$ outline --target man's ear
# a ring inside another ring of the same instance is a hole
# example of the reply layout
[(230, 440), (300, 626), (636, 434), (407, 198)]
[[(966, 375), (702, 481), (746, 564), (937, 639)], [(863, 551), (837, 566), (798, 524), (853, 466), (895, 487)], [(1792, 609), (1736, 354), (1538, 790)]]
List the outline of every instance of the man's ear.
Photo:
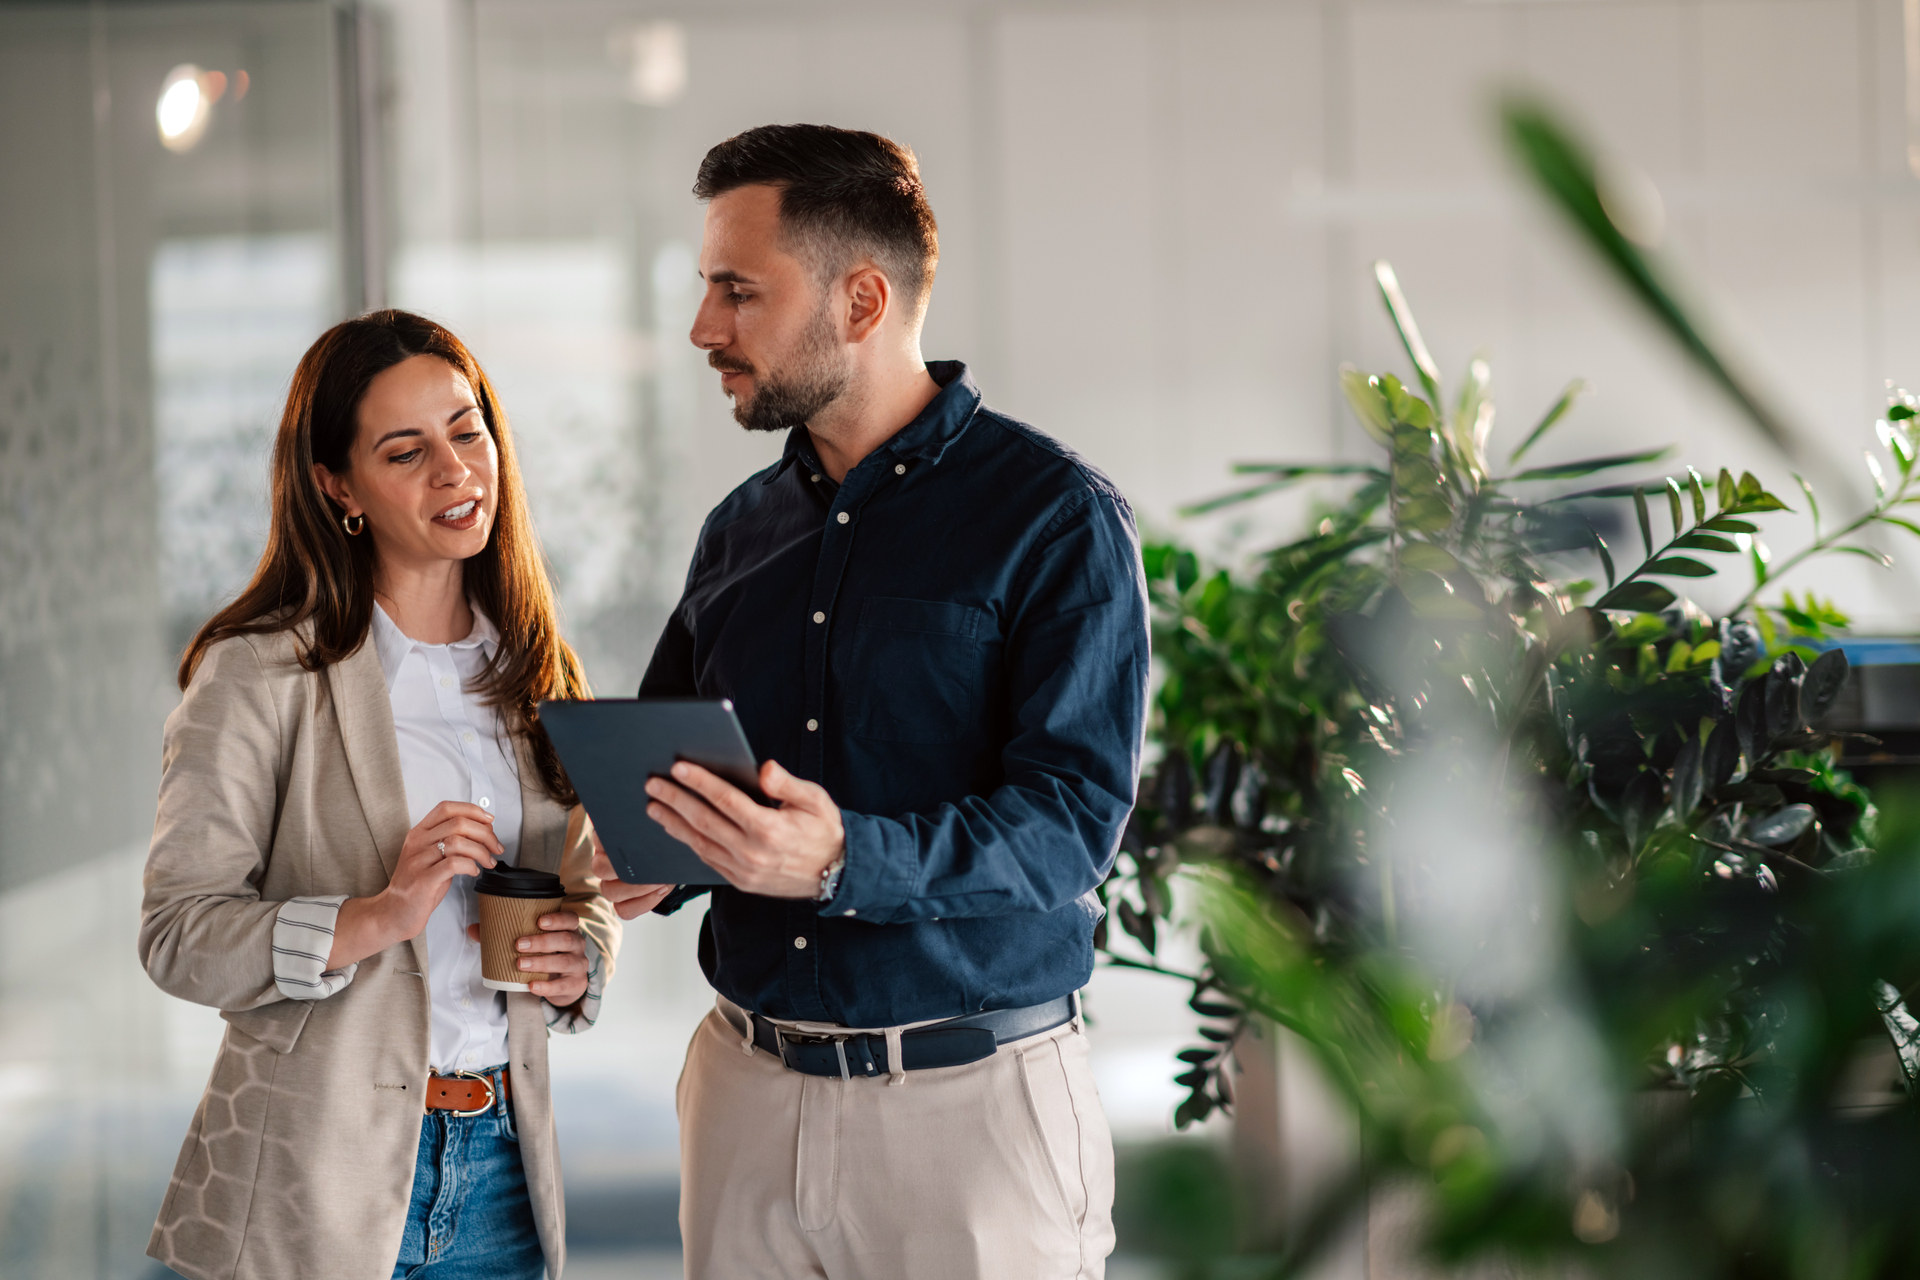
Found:
[(335, 475), (322, 464), (314, 463), (312, 467), (313, 475), (316, 483), (323, 493), (341, 507), (348, 517), (359, 514), (359, 505), (353, 499), (350, 491), (343, 478)]
[(868, 265), (855, 271), (846, 281), (849, 296), (846, 340), (852, 344), (864, 342), (878, 332), (891, 308), (891, 283), (877, 266)]

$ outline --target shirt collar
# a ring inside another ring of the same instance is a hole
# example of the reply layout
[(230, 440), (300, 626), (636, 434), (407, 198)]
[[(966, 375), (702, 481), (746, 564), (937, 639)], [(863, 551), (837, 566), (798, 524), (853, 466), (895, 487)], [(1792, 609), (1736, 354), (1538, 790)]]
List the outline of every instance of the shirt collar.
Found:
[[(428, 647), (404, 634), (376, 601), (371, 626), (371, 635), (390, 693), (405, 659), (416, 647)], [(476, 603), (469, 599), (474, 624), (467, 637), (443, 647), (452, 649), (481, 648), (484, 655), (490, 658), (498, 646), (500, 638), (497, 628)]]
[[(880, 446), (899, 458), (916, 458), (937, 464), (948, 448), (966, 431), (983, 400), (965, 364), (959, 361), (933, 361), (926, 365), (928, 373), (941, 389), (920, 414)], [(781, 461), (767, 475), (762, 483), (771, 485), (798, 459), (815, 466), (810, 437), (804, 423), (789, 430)]]

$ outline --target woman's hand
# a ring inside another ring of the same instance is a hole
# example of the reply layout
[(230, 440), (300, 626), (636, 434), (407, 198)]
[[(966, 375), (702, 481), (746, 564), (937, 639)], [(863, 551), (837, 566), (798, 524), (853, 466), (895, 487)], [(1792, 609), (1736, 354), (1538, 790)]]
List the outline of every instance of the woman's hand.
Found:
[(654, 909), (677, 885), (635, 885), (619, 880), (596, 830), (591, 834), (593, 850), (592, 867), (594, 875), (600, 879), (600, 892), (613, 904), (618, 915), (625, 920), (631, 920)]
[[(516, 945), (521, 954), (516, 965), (522, 971), (548, 973), (549, 980), (530, 982), (530, 991), (559, 1008), (568, 1008), (583, 998), (588, 986), (588, 966), (579, 917), (570, 912), (560, 911), (541, 916), (537, 923), (543, 932), (519, 938)], [(481, 939), (478, 924), (468, 926), (468, 935), (477, 942)]]
[(493, 817), (488, 811), (470, 803), (446, 801), (435, 806), (406, 836), (389, 885), (378, 895), (342, 903), (326, 968), (334, 971), (420, 934), (455, 876), (477, 876), (482, 868), (492, 868), (505, 850), (493, 831)]

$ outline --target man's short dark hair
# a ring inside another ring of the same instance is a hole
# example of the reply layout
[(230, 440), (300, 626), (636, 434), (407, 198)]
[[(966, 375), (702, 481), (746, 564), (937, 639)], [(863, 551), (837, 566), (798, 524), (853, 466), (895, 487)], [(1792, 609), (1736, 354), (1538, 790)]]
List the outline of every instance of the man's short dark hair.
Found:
[(796, 256), (804, 258), (823, 281), (837, 277), (862, 257), (871, 258), (901, 294), (915, 325), (924, 315), (938, 258), (937, 224), (925, 194), (914, 152), (878, 134), (820, 125), (767, 125), (745, 131), (713, 147), (702, 160), (693, 191), (703, 202), (740, 187), (767, 183), (780, 189), (782, 230)]

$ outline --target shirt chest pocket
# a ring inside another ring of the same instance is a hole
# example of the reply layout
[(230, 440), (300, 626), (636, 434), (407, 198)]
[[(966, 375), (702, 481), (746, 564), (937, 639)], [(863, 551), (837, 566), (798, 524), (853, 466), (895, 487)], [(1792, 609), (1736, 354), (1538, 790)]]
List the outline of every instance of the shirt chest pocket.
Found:
[(980, 712), (982, 652), (989, 628), (986, 611), (959, 603), (873, 596), (864, 601), (858, 616), (843, 685), (848, 694), (849, 733), (863, 738), (906, 743), (945, 743), (959, 740), (977, 725)]

